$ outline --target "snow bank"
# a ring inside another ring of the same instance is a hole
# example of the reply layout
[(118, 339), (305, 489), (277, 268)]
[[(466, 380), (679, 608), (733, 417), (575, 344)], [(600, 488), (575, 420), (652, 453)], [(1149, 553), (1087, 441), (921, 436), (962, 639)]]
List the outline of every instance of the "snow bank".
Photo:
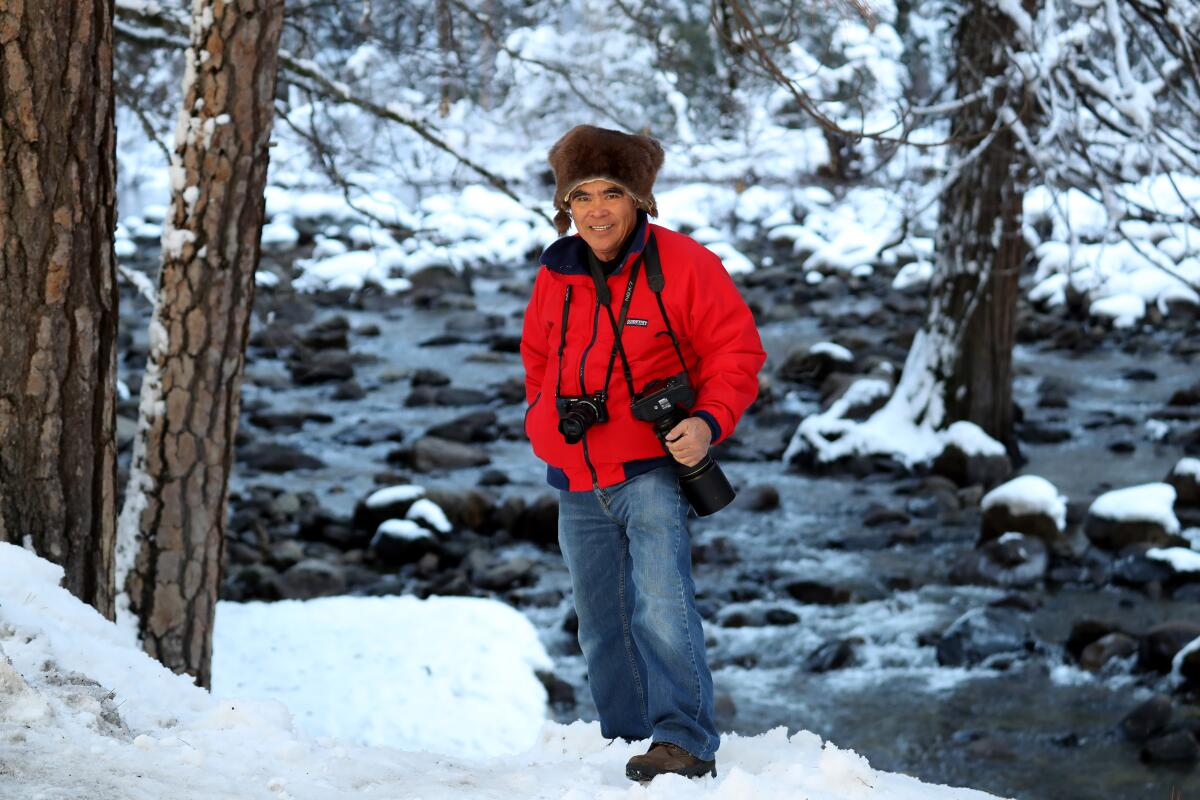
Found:
[[(624, 779), (624, 762), (646, 745), (605, 741), (597, 723), (545, 724), (530, 747), (521, 754), (486, 760), (356, 745), (295, 730), (292, 715), (281, 702), (232, 700), (211, 696), (129, 646), (113, 625), (58, 586), (62, 570), (13, 545), (0, 544), (0, 742), (4, 742), (3, 798), (120, 798), (124, 800), (213, 800), (360, 800), (371, 797), (476, 800), (482, 798), (609, 799), (646, 795), (662, 800), (715, 797), (721, 800), (989, 800), (981, 791), (930, 786), (910, 777), (873, 770), (865, 759), (802, 731), (789, 737), (782, 728), (754, 737), (726, 736), (718, 757), (720, 777), (695, 781), (667, 776), (641, 789)], [(386, 640), (399, 653), (430, 639), (491, 636), (495, 648), (515, 630), (500, 612), (421, 617), (412, 598), (373, 598), (366, 607), (347, 597), (330, 600), (276, 605), (279, 610), (252, 609), (237, 623), (223, 604), (218, 613), (218, 631), (242, 630), (244, 638), (218, 632), (217, 649), (260, 647), (253, 669), (267, 676), (260, 681), (282, 685), (304, 659), (327, 659), (327, 669), (348, 669), (364, 642)], [(422, 713), (455, 722), (453, 709), (424, 710), (412, 698), (429, 686), (395, 663), (394, 671), (369, 673), (388, 682), (383, 692), (357, 684), (362, 703), (326, 701), (322, 707), (335, 715), (353, 707), (381, 720)], [(309, 702), (331, 684), (357, 685), (345, 674), (332, 675), (312, 667), (298, 678), (320, 676), (324, 683), (285, 693), (291, 702)], [(466, 693), (495, 679), (494, 663), (475, 661), (476, 649), (460, 653), (476, 672), (459, 687)], [(285, 641), (277, 638), (288, 629), (305, 633)], [(392, 706), (409, 689), (405, 707)]]

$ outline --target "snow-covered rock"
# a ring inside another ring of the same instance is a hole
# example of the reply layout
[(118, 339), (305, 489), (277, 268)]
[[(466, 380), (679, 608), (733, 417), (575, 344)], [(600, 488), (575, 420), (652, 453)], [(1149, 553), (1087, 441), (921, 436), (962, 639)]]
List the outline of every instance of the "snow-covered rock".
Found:
[(1054, 485), (1044, 478), (1034, 475), (1021, 475), (1001, 485), (984, 495), (980, 504), (982, 513), (981, 528), (981, 541), (994, 540), (1009, 532), (1017, 532), (1038, 538), (1050, 546), (1058, 542), (1066, 527), (1066, 497), (1060, 494)]
[(1096, 546), (1115, 551), (1134, 543), (1147, 543), (1157, 545), (1168, 545), (1180, 543), (1180, 523), (1173, 512), (1176, 490), (1168, 483), (1152, 483), (1110, 491), (1100, 496), (1090, 506), (1084, 524), (1085, 533)]

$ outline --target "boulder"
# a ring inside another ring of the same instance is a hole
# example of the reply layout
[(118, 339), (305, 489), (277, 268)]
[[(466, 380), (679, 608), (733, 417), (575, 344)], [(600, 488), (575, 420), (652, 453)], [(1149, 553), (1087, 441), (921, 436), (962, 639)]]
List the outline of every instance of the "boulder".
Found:
[(283, 444), (268, 442), (252, 442), (237, 449), (237, 460), (239, 465), (251, 470), (274, 473), (283, 473), (299, 470), (317, 469), (325, 466), (324, 462), (317, 458), (307, 455), (297, 448)]
[(1200, 637), (1200, 623), (1181, 620), (1173, 620), (1151, 627), (1141, 638), (1138, 663), (1141, 669), (1154, 671), (1165, 674), (1171, 670), (1173, 660), (1178, 652), (1194, 640)]
[(1174, 488), (1176, 492), (1175, 507), (1200, 508), (1200, 458), (1184, 458), (1177, 463), (1166, 478), (1166, 482)]
[(853, 355), (847, 350), (836, 345), (823, 347), (818, 345), (804, 350), (796, 350), (791, 352), (777, 371), (777, 375), (781, 380), (808, 385), (815, 388), (820, 387), (823, 381), (836, 370), (849, 371), (853, 365)]
[(1124, 633), (1114, 632), (1101, 637), (1084, 648), (1079, 658), (1080, 666), (1084, 669), (1094, 672), (1099, 671), (1110, 661), (1117, 658), (1127, 658), (1137, 653), (1139, 645), (1137, 639)]
[(316, 559), (305, 559), (293, 565), (281, 574), (278, 581), (279, 591), (281, 599), (297, 599), (301, 600), (319, 597), (343, 594), (346, 590), (347, 583), (343, 567)]
[(737, 496), (730, 507), (755, 512), (761, 512), (774, 510), (780, 507), (780, 496), (777, 488), (769, 484), (754, 484), (738, 491)]
[(1169, 697), (1161, 694), (1156, 694), (1136, 707), (1123, 718), (1120, 724), (1121, 731), (1128, 740), (1137, 743), (1143, 743), (1156, 734), (1164, 730), (1170, 722), (1173, 712), (1173, 706)]
[(419, 438), (410, 448), (395, 451), (387, 457), (389, 461), (398, 461), (406, 464), (418, 472), (427, 472), (462, 469), (490, 464), (491, 460), (487, 453), (479, 447), (430, 436)]
[(856, 663), (856, 648), (863, 643), (863, 639), (856, 637), (846, 639), (829, 641), (819, 647), (806, 658), (805, 667), (808, 671), (820, 673), (851, 666)]
[(954, 582), (991, 585), (1007, 588), (1027, 587), (1037, 584), (1045, 577), (1049, 560), (1047, 548), (1040, 539), (1017, 533), (1006, 533), (998, 539), (990, 541), (960, 557), (951, 572), (951, 577)]
[(444, 423), (434, 426), (426, 431), (426, 435), (467, 444), (492, 442), (499, 438), (497, 426), (498, 418), (495, 412), (489, 410), (471, 412)]
[(1011, 532), (1038, 539), (1050, 547), (1061, 547), (1064, 542), (1067, 514), (1066, 500), (1048, 480), (1034, 475), (1023, 475), (1006, 482), (984, 495), (980, 503), (982, 513), (980, 542), (989, 542)]
[(1084, 531), (1090, 541), (1098, 547), (1111, 551), (1117, 551), (1134, 544), (1142, 543), (1160, 546), (1188, 543), (1179, 536), (1180, 525), (1172, 510), (1175, 498), (1175, 489), (1168, 483), (1152, 483), (1107, 492), (1096, 499), (1089, 508), (1084, 524)]
[(963, 614), (942, 633), (936, 644), (938, 663), (943, 666), (972, 666), (984, 663), (995, 656), (1024, 654), (1032, 644), (1033, 639), (1028, 624), (1020, 613), (1009, 608), (995, 607), (974, 608)]
[(440, 507), (451, 524), (458, 528), (464, 528), (480, 532), (491, 531), (494, 514), (495, 500), (491, 494), (475, 488), (431, 488), (427, 490), (427, 497)]
[(1185, 765), (1196, 764), (1200, 759), (1200, 747), (1195, 736), (1188, 730), (1177, 730), (1152, 739), (1146, 742), (1140, 754), (1141, 760), (1146, 763), (1167, 763)]
[(850, 590), (839, 587), (834, 587), (814, 581), (804, 580), (794, 580), (782, 586), (785, 592), (794, 599), (803, 604), (822, 605), (843, 605), (851, 601), (852, 597)]
[(327, 349), (294, 360), (289, 363), (289, 368), (293, 382), (298, 385), (312, 385), (333, 382), (341, 382), (354, 378), (354, 368), (350, 353), (344, 349)]
[(1104, 637), (1114, 633), (1125, 633), (1117, 625), (1103, 621), (1085, 618), (1075, 622), (1064, 645), (1068, 653), (1077, 661), (1081, 660), (1082, 654), (1086, 647)]
[(426, 488), (411, 484), (399, 484), (377, 490), (356, 504), (351, 524), (356, 530), (365, 531), (371, 536), (376, 532), (380, 524), (389, 519), (404, 519), (410, 507), (419, 499), (426, 496)]
[(437, 554), (440, 548), (436, 537), (431, 531), (411, 520), (403, 519), (394, 519), (385, 521), (380, 525), (370, 543), (370, 550), (377, 560), (389, 566), (399, 566), (418, 562), (426, 555), (432, 553)]
[(1007, 453), (983, 452), (965, 448), (960, 443), (948, 442), (939, 455), (934, 458), (930, 468), (934, 474), (947, 478), (962, 487), (978, 484), (987, 487), (994, 486), (1012, 474), (1012, 465)]

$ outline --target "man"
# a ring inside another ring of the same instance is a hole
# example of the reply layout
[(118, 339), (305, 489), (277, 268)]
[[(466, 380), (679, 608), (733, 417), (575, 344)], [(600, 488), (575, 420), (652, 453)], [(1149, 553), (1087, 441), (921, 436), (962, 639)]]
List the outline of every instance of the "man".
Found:
[[(564, 235), (573, 221), (579, 235), (561, 238), (545, 250), (525, 316), (521, 348), (526, 374), (527, 409), (525, 427), (535, 453), (547, 463), (548, 481), (560, 491), (559, 542), (572, 579), (582, 649), (604, 737), (653, 741), (647, 753), (630, 759), (626, 771), (631, 779), (645, 781), (665, 772), (694, 777), (716, 774), (715, 753), (720, 741), (713, 719), (713, 690), (691, 572), (687, 511), (672, 458), (685, 466), (699, 464), (714, 443), (728, 436), (757, 393), (757, 373), (766, 358), (752, 316), (719, 259), (692, 239), (648, 222), (658, 211), (651, 191), (664, 154), (654, 139), (580, 125), (561, 137), (548, 156), (556, 179), (556, 227)], [(650, 381), (684, 375), (697, 394), (689, 415), (665, 434), (667, 452), (649, 423), (633, 417), (631, 401)], [(664, 284), (656, 294), (646, 270), (660, 262)]]

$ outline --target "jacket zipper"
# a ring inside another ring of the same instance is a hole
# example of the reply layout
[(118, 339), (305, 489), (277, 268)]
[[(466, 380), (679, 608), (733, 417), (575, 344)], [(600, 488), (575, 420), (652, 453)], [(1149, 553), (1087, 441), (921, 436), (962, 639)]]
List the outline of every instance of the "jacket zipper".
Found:
[[(598, 336), (598, 323), (600, 307), (598, 294), (595, 300), (595, 306), (593, 320), (593, 331), (591, 339), (580, 358), (579, 375), (580, 394), (585, 394), (584, 373), (586, 359)], [(585, 463), (591, 473), (593, 489), (598, 488), (598, 478), (597, 473), (590, 459), (587, 443), (587, 431), (585, 430), (581, 441)]]

